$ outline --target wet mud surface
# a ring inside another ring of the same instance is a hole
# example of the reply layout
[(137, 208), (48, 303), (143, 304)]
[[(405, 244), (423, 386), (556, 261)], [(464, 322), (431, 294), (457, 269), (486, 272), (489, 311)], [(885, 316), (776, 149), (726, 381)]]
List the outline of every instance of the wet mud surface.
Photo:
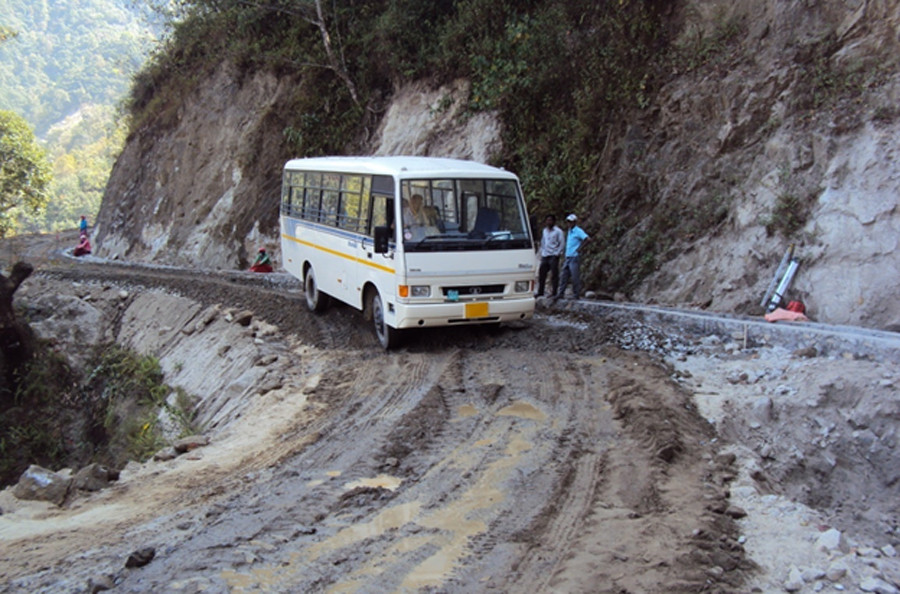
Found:
[[(400, 350), (379, 350), (360, 313), (339, 305), (318, 316), (307, 312), (297, 282), (273, 276), (160, 269), (48, 257), (35, 275), (54, 288), (98, 284), (135, 293), (153, 290), (181, 295), (202, 303), (248, 310), (279, 329), (277, 336), (297, 358), (290, 367), (299, 387), (271, 392), (243, 416), (212, 433), (213, 446), (193, 457), (166, 463), (150, 462), (107, 491), (70, 501), (63, 509), (36, 511), (34, 527), (1, 534), (0, 592), (86, 591), (99, 579), (113, 580), (116, 592), (476, 592), (740, 592), (755, 565), (746, 557), (729, 501), (729, 483), (735, 476), (734, 456), (721, 454), (714, 430), (659, 355), (621, 348), (624, 334), (615, 322), (574, 312), (541, 310), (530, 323), (497, 329), (465, 327), (408, 333)], [(149, 565), (126, 569), (123, 564), (131, 551), (150, 546), (157, 552)], [(245, 449), (214, 449), (237, 436)]]

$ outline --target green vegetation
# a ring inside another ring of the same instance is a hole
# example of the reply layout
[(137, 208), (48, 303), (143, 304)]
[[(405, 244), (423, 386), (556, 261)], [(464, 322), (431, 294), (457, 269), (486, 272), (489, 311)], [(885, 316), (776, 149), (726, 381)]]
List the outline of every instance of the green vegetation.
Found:
[[(590, 165), (581, 159), (603, 143), (602, 127), (630, 109), (646, 106), (654, 87), (659, 50), (666, 47), (663, 11), (652, 2), (622, 1), (566, 1), (521, 2), (486, 0), (464, 0), (423, 3), (410, 0), (386, 0), (368, 3), (338, 2), (322, 4), (322, 21), (311, 3), (280, 2), (257, 4), (231, 0), (191, 0), (183, 20), (175, 24), (166, 51), (156, 54), (136, 79), (129, 102), (133, 131), (149, 120), (166, 125), (187, 93), (226, 57), (243, 68), (303, 74), (285, 132), (299, 154), (318, 154), (348, 148), (396, 81), (426, 77), (445, 82), (461, 76), (472, 80), (470, 111), (499, 110), (506, 124), (508, 153), (495, 158), (552, 185), (536, 184), (538, 200), (549, 199), (559, 182), (552, 179), (582, 173)], [(578, 163), (561, 172), (558, 161)]]
[(33, 213), (39, 212), (47, 203), (50, 178), (49, 167), (43, 150), (37, 143), (31, 130), (22, 118), (9, 111), (0, 111), (0, 237), (4, 237), (17, 227), (16, 217), (11, 216), (18, 211)]
[(70, 417), (60, 403), (70, 401), (72, 388), (72, 372), (64, 357), (42, 343), (34, 360), (26, 366), (26, 371), (15, 378), (16, 386), (9, 386), (7, 381), (0, 392), (0, 485), (4, 486), (16, 480), (29, 464), (50, 465), (66, 459), (66, 422)]
[(47, 189), (49, 199), (46, 210), (36, 212), (17, 210), (10, 212), (20, 231), (50, 231), (74, 227), (82, 213), (93, 220), (98, 210), (110, 169), (122, 145), (125, 131), (117, 126), (117, 105), (126, 94), (133, 74), (141, 65), (156, 37), (141, 11), (146, 11), (141, 4), (125, 0), (7, 0), (0, 5), (0, 109), (9, 110), (23, 117), (31, 126), (48, 155), (54, 176)]
[(193, 399), (182, 390), (174, 390), (165, 384), (158, 361), (154, 357), (140, 355), (116, 345), (102, 345), (96, 348), (90, 358), (84, 378), (66, 362), (65, 358), (45, 343), (27, 369), (15, 381), (15, 387), (0, 394), (0, 486), (14, 482), (29, 464), (39, 464), (53, 469), (63, 466), (78, 467), (96, 461), (119, 469), (130, 459), (144, 461), (166, 444), (161, 419), (167, 419), (182, 436), (197, 432)]
[(682, 35), (676, 46), (673, 60), (675, 68), (680, 71), (690, 71), (710, 64), (715, 65), (723, 63), (728, 59), (730, 54), (729, 50), (737, 38), (744, 33), (744, 25), (738, 20), (726, 18), (723, 13), (717, 18), (712, 31), (706, 35), (697, 25), (692, 27)]
[(0, 106), (20, 114), (33, 126), (38, 137), (44, 137), (51, 127), (88, 105), (115, 105), (126, 93), (130, 83), (130, 75), (139, 68), (154, 41), (154, 36), (136, 8), (126, 0), (5, 0), (0, 7), (0, 23), (17, 34), (0, 46), (0, 80), (5, 81), (0, 90)]
[[(366, 137), (398, 82), (425, 79), (442, 84), (462, 77), (471, 81), (468, 113), (490, 110), (498, 114), (503, 124), (503, 152), (490, 157), (490, 161), (516, 171), (523, 180), (537, 221), (547, 212), (585, 211), (599, 202), (598, 168), (611, 137), (629, 116), (647, 107), (670, 66), (669, 30), (672, 8), (669, 2), (629, 0), (443, 0), (436, 2), (388, 0), (360, 3), (353, 0), (249, 3), (238, 0), (187, 0), (163, 51), (155, 55), (137, 77), (128, 102), (132, 130), (173, 125), (181, 102), (226, 58), (247, 73), (263, 70), (298, 77), (291, 106), (279, 110), (289, 151), (284, 157), (356, 152), (359, 140)], [(613, 245), (619, 236), (602, 239)]]
[(786, 192), (779, 195), (771, 213), (764, 222), (767, 233), (770, 236), (779, 234), (786, 238), (792, 238), (806, 224), (816, 199), (816, 193), (811, 194), (805, 199), (795, 193)]
[(114, 109), (110, 106), (89, 106), (81, 110), (78, 117), (52, 128), (46, 138), (53, 177), (49, 192), (51, 198), (44, 209), (36, 214), (21, 211), (18, 215), (20, 232), (43, 232), (74, 228), (81, 215), (86, 215), (92, 223), (100, 205), (111, 167), (124, 141), (124, 127), (114, 125)]
[(122, 465), (126, 459), (144, 460), (163, 447), (165, 442), (160, 420), (161, 414), (178, 422), (181, 436), (196, 432), (190, 398), (181, 390), (175, 390), (175, 405), (169, 404), (168, 400), (174, 389), (163, 383), (162, 369), (157, 359), (150, 356), (143, 356), (115, 344), (98, 347), (89, 365), (90, 372), (84, 386), (101, 406), (97, 418), (102, 417), (102, 424), (111, 451), (120, 452), (118, 460), (113, 460), (113, 465)]

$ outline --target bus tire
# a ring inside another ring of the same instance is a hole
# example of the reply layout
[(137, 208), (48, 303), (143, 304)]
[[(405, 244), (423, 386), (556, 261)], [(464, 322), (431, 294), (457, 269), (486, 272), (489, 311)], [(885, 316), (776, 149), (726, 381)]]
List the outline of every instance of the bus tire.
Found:
[(329, 296), (319, 291), (314, 272), (314, 270), (311, 266), (307, 271), (304, 283), (304, 290), (307, 306), (310, 311), (319, 313), (324, 311), (329, 305)]
[(384, 303), (377, 289), (370, 292), (370, 310), (375, 336), (381, 346), (385, 349), (390, 349), (396, 347), (399, 342), (399, 330), (393, 328), (386, 323)]

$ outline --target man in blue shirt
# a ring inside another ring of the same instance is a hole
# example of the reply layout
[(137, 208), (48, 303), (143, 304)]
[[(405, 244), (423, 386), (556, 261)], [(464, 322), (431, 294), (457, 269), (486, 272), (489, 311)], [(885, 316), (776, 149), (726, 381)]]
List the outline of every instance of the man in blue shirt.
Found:
[(578, 299), (581, 291), (580, 270), (580, 248), (591, 239), (577, 224), (577, 215), (569, 214), (566, 218), (568, 229), (566, 237), (565, 259), (563, 265), (559, 288), (554, 300), (564, 298), (567, 285), (571, 279), (573, 288), (573, 298)]

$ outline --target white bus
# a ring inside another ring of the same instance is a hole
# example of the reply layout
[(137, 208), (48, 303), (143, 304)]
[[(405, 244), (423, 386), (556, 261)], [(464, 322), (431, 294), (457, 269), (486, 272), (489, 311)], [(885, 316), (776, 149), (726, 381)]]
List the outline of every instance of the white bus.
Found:
[(535, 259), (528, 217), (518, 177), (505, 170), (469, 161), (421, 157), (325, 157), (289, 160), (284, 167), (280, 218), (284, 269), (303, 281), (307, 307), (316, 312), (324, 310), (332, 297), (363, 311), (364, 317), (373, 323), (376, 337), (384, 348), (396, 346), (401, 329), (462, 324), (500, 323), (531, 318), (534, 308), (533, 288)]

